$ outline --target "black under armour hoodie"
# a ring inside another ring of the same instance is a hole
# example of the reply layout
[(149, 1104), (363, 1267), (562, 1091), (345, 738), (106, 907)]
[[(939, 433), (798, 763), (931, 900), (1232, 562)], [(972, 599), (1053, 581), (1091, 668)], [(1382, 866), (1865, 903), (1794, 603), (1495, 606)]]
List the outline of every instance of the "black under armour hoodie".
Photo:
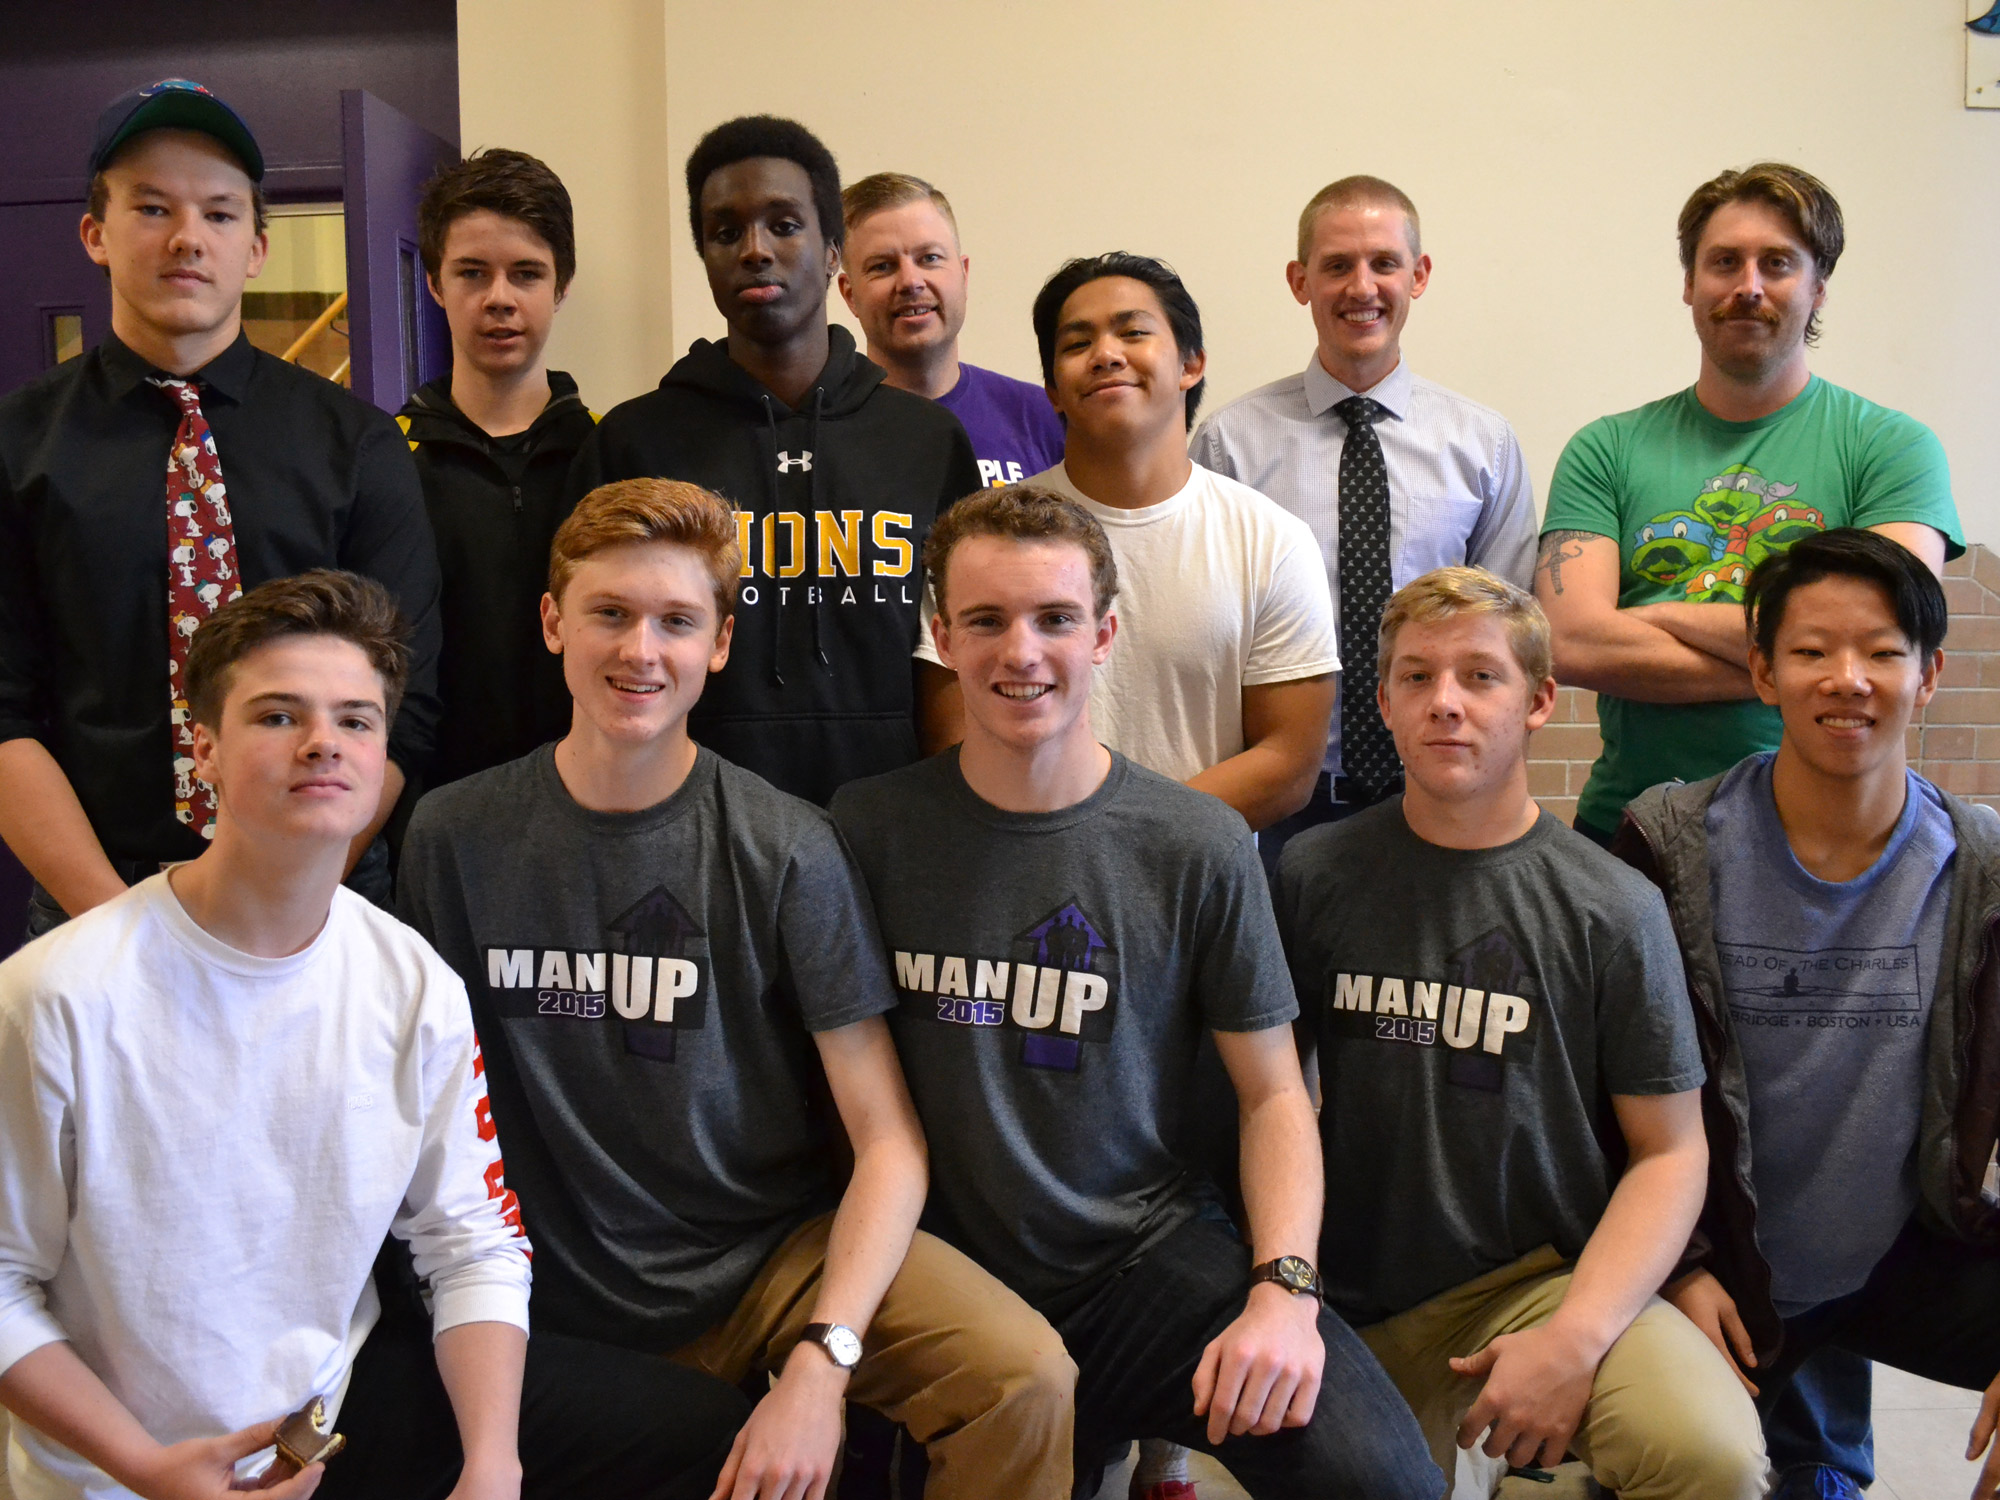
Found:
[(956, 418), (935, 403), (885, 385), (883, 371), (859, 353), (847, 329), (832, 325), (828, 361), (797, 407), (789, 406), (733, 361), (721, 342), (697, 341), (654, 390), (611, 409), (578, 455), (571, 477), (571, 502), (599, 484), (632, 477), (667, 477), (701, 484), (738, 507), (746, 558), (729, 664), (706, 688), (689, 719), (696, 740), (786, 791), (823, 805), (845, 781), (898, 768), (918, 758), (912, 653), (921, 627), (921, 548), (935, 518), (948, 504), (982, 487), (971, 443)]

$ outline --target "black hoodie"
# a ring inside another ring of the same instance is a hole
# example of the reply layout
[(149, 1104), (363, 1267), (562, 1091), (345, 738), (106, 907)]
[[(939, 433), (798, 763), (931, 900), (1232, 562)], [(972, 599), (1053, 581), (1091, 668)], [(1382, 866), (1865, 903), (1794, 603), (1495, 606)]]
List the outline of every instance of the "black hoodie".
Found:
[(440, 609), (443, 637), (438, 676), (443, 712), (432, 785), (440, 785), (520, 757), (569, 728), (570, 703), (557, 658), (543, 644), (538, 602), (545, 591), (551, 538), (569, 509), (567, 486), (570, 464), (595, 424), (570, 375), (549, 371), (550, 401), (527, 430), (515, 437), (493, 439), (459, 410), (451, 400), (448, 374), (416, 391), (398, 417), (416, 461), (436, 541), (443, 580)]
[(857, 352), (850, 333), (833, 324), (827, 364), (794, 409), (729, 358), (724, 343), (697, 341), (654, 390), (609, 411), (578, 457), (571, 479), (572, 499), (601, 483), (632, 477), (667, 477), (701, 484), (737, 506), (746, 562), (728, 666), (708, 684), (689, 719), (696, 740), (787, 791), (823, 805), (845, 781), (892, 770), (917, 759), (912, 651), (923, 627), (921, 549), (937, 513), (982, 485), (970, 442), (955, 416), (928, 400), (884, 385), (884, 372)]

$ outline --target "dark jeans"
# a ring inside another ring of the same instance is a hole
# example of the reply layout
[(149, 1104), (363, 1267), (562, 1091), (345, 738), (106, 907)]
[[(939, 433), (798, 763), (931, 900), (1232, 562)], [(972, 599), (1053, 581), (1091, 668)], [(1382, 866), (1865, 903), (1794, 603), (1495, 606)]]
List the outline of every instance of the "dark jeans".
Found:
[[(519, 1442), (524, 1471), (523, 1500), (560, 1500), (583, 1495), (595, 1500), (706, 1500), (737, 1432), (752, 1410), (749, 1398), (732, 1386), (667, 1359), (556, 1334), (535, 1333), (526, 1356)], [(336, 1427), (347, 1439), (346, 1449), (328, 1462), (319, 1500), (444, 1500), (463, 1466), (457, 1425), (435, 1362), (429, 1327), (422, 1319), (388, 1313), (361, 1348)]]
[(1310, 1424), (1265, 1436), (1233, 1436), (1213, 1445), (1192, 1409), (1192, 1380), (1204, 1349), (1246, 1307), (1250, 1253), (1226, 1223), (1200, 1216), (1183, 1225), (1055, 1324), (1077, 1368), (1077, 1494), (1090, 1495), (1107, 1456), (1134, 1438), (1161, 1438), (1214, 1455), (1254, 1500), (1321, 1500), (1332, 1495), (1359, 1500), (1437, 1500), (1446, 1487), (1410, 1410), (1373, 1356), (1340, 1317), (1323, 1308), (1318, 1324), (1327, 1351), (1321, 1388)]
[[(1838, 1350), (1856, 1358), (1884, 1363), (1931, 1380), (1982, 1392), (2000, 1372), (2000, 1257), (1933, 1234), (1912, 1219), (1860, 1290), (1786, 1320), (1785, 1350), (1770, 1370), (1751, 1372), (1762, 1391), (1758, 1408), (1769, 1429), (1776, 1417), (1799, 1424), (1801, 1411), (1784, 1412), (1780, 1402), (1802, 1364), (1823, 1350)], [(1787, 1456), (1772, 1448), (1777, 1466), (1817, 1461), (1845, 1469), (1860, 1483), (1872, 1482), (1872, 1443), (1865, 1476), (1840, 1460), (1843, 1446), (1853, 1461), (1852, 1366), (1814, 1360), (1814, 1392), (1821, 1400), (1824, 1431), (1835, 1441), (1819, 1452)]]
[(1275, 878), (1278, 860), (1286, 843), (1293, 837), (1313, 827), (1339, 821), (1400, 792), (1400, 782), (1381, 798), (1361, 799), (1345, 777), (1335, 778), (1323, 771), (1318, 777), (1307, 803), (1300, 811), (1267, 827), (1257, 835), (1259, 852), (1269, 878)]

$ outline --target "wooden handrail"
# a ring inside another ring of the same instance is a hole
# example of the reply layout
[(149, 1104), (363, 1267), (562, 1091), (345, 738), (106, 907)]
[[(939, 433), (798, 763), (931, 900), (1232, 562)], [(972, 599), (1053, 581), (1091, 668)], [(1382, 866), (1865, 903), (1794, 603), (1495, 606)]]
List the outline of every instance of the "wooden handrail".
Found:
[(281, 357), (283, 361), (296, 363), (313, 340), (325, 331), (346, 307), (349, 296), (344, 290), (299, 336)]
[(343, 360), (329, 378), (337, 385), (346, 385), (351, 366), (351, 357)]

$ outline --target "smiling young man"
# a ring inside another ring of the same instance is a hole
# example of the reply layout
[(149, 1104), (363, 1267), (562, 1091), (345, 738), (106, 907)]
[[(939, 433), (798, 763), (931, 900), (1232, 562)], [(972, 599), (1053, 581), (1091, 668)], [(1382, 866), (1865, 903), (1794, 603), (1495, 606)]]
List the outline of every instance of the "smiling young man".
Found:
[[(339, 886), (353, 839), (375, 818), (408, 662), (407, 634), (385, 589), (351, 574), (317, 571), (255, 588), (201, 625), (185, 668), (196, 770), (217, 795), (216, 832), (198, 859), (159, 873), (24, 949), (0, 969), (0, 1400), (13, 1413), (12, 1492), (24, 1496), (196, 1500), (248, 1489), (281, 1418), (320, 1395), (358, 1451), (368, 1445), (369, 1383), (354, 1361), (379, 1314), (369, 1270), (390, 1231), (408, 1242), (433, 1304), (418, 1347), (443, 1393), (425, 1448), (463, 1457), (443, 1483), (346, 1492), (440, 1500), (514, 1500), (522, 1485), (516, 1438), (530, 1278), (527, 1246), (505, 1181), (463, 985), (410, 930)], [(263, 1493), (286, 1500), (311, 1494), (327, 1472), (317, 1465)]]
[(1393, 792), (1401, 771), (1376, 709), (1372, 657), (1368, 649), (1389, 593), (1434, 567), (1472, 563), (1527, 587), (1536, 547), (1532, 486), (1517, 437), (1501, 415), (1413, 373), (1400, 348), (1401, 332), (1432, 274), (1415, 206), (1404, 192), (1377, 177), (1351, 175), (1320, 189), (1300, 213), (1296, 259), (1285, 267), (1290, 292), (1311, 313), (1318, 344), (1304, 371), (1252, 391), (1208, 417), (1195, 433), (1191, 452), (1203, 466), (1250, 485), (1310, 524), (1324, 561), (1343, 641), (1362, 643), (1349, 653), (1322, 770), (1306, 807), (1262, 836), (1265, 858), (1273, 862), (1290, 834), (1370, 805)]
[(877, 173), (847, 187), (842, 194), (846, 234), (838, 283), (840, 294), (863, 327), (868, 358), (885, 369), (889, 385), (936, 401), (962, 422), (972, 443), (983, 482), (991, 487), (1019, 481), (1061, 462), (1064, 431), (1041, 388), (961, 361), (957, 344), (966, 316), (970, 259), (960, 247), (956, 217), (945, 194), (921, 179), (901, 173)]
[[(1252, 489), (1189, 461), (1186, 430), (1200, 399), (1205, 360), (1199, 311), (1180, 279), (1157, 259), (1118, 253), (1068, 262), (1041, 288), (1032, 311), (1048, 394), (1068, 424), (1064, 462), (1033, 481), (1076, 500), (1108, 534), (1119, 567), (1121, 648), (1091, 678), (1092, 725), (1105, 744), (1149, 769), (1220, 797), (1258, 830), (1299, 808), (1319, 765), (1339, 667), (1330, 602), (1317, 552), (1306, 526)], [(927, 660), (941, 660), (934, 638), (918, 648)]]
[(1574, 1449), (1608, 1490), (1629, 1500), (1747, 1500), (1764, 1492), (1764, 1455), (1754, 1409), (1726, 1363), (1690, 1321), (1658, 1297), (1700, 1209), (1707, 1160), (1698, 1087), (1704, 1077), (1671, 930), (1657, 891), (1539, 808), (1527, 791), (1527, 742), (1555, 705), (1547, 621), (1525, 590), (1482, 570), (1454, 566), (1421, 576), (1392, 596), (1379, 628), (1378, 704), (1406, 771), (1403, 796), (1293, 839), (1279, 865), (1278, 920), (1305, 1008), (1301, 1039), (1319, 1052), (1328, 1211), (1319, 1247), (1330, 1303), (1356, 1326), (1414, 1408), (1440, 1464), (1451, 1465), (1453, 1446), (1551, 1468)]
[(1577, 827), (1607, 842), (1627, 801), (1654, 783), (1707, 777), (1779, 742), (1779, 718), (1753, 691), (1741, 606), (1746, 580), (1760, 562), (1823, 528), (1856, 525), (1880, 531), (1910, 548), (1936, 571), (1963, 548), (1943, 449), (1924, 425), (1810, 374), (1806, 358), (1845, 238), (1840, 206), (1823, 183), (1793, 165), (1764, 163), (1720, 174), (1691, 195), (1678, 220), (1684, 296), (1703, 353), (1695, 385), (1661, 401), (1591, 423), (1571, 440), (1556, 468), (1545, 517), (1535, 589), (1553, 625), (1558, 679), (1596, 690), (1604, 748), (1578, 804)]
[[(1947, 614), (1944, 592), (1926, 564), (1890, 539), (1846, 527), (1806, 538), (1753, 573), (1746, 595), (1753, 685), (1783, 721), (1781, 744), (1701, 783), (1653, 788), (1630, 805), (1616, 847), (1664, 887), (1690, 978), (1688, 993), (1711, 1079), (1707, 1113), (1714, 1157), (1702, 1227), (1710, 1258), (1667, 1293), (1755, 1383), (1768, 1419), (1802, 1363), (1828, 1347), (1986, 1394), (1966, 1457), (1987, 1456), (1974, 1497), (2000, 1496), (2000, 1236), (2000, 1213), (1987, 1182), (2000, 1112), (2000, 837), (1989, 815), (1943, 792), (1908, 768), (1905, 730), (1938, 684)], [(1873, 1473), (1826, 1462), (1788, 1468), (1778, 1494), (1856, 1497)]]
[[(1310, 1106), (1287, 1024), (1296, 1012), (1253, 843), (1239, 815), (1101, 745), (1092, 726), (1090, 681), (1124, 639), (1111, 605), (1120, 577), (1105, 530), (1073, 499), (1027, 484), (965, 499), (935, 527), (925, 553), (937, 651), (963, 685), (966, 737), (932, 760), (842, 789), (832, 809), (870, 888), (901, 996), (890, 1020), (936, 1165), (926, 1222), (1025, 1297), (1055, 1326), (1075, 1363), (1080, 1494), (1109, 1451), (1134, 1438), (1165, 1438), (1215, 1453), (1252, 1497), (1358, 1495), (1434, 1500), (1442, 1486), (1405, 1408), (1350, 1330), (1321, 1307), (1308, 1254), (1318, 1234), (1320, 1174)], [(1246, 1233), (1239, 1237), (1212, 1185), (1188, 1166), (1189, 1084), (1202, 1035), (1213, 1033), (1240, 1102)]]
[(694, 711), (694, 731), (704, 744), (790, 793), (821, 804), (847, 779), (892, 769), (918, 757), (922, 726), (950, 723), (954, 688), (948, 673), (909, 660), (921, 632), (919, 549), (937, 513), (982, 484), (972, 449), (959, 423), (936, 404), (885, 384), (882, 370), (859, 354), (848, 331), (826, 320), (826, 295), (841, 252), (843, 225), (837, 165), (825, 145), (795, 121), (755, 115), (724, 122), (698, 142), (686, 165), (691, 224), (716, 306), (729, 326), (723, 341), (698, 340), (653, 391), (612, 409), (579, 455), (570, 490), (575, 496), (612, 479), (657, 476), (694, 482), (724, 496), (738, 509), (743, 571), (733, 653)]
[(419, 246), (431, 295), (445, 311), (453, 342), (452, 371), (415, 392), (398, 417), (416, 461), (437, 543), (442, 579), (439, 687), (443, 705), (434, 786), (513, 759), (562, 734), (570, 722), (559, 662), (544, 649), (537, 619), (550, 541), (567, 508), (569, 466), (595, 424), (570, 375), (546, 368), (544, 348), (576, 267), (571, 198), (547, 165), (522, 152), (494, 147), (445, 169), (427, 186), (419, 211)]
[[(29, 928), (36, 933), (105, 901), (171, 862), (199, 855), (213, 826), (214, 798), (192, 772), (192, 725), (182, 678), (188, 644), (200, 622), (247, 587), (323, 565), (347, 568), (383, 581), (413, 624), (414, 663), (377, 818), (357, 835), (357, 859), (389, 814), (405, 779), (428, 761), (434, 732), (438, 577), (432, 540), (410, 455), (391, 421), (326, 380), (254, 349), (241, 330), (241, 292), (265, 260), (261, 153), (240, 116), (198, 84), (171, 79), (121, 96), (101, 114), (90, 160), (90, 207), (80, 226), (84, 251), (109, 274), (112, 331), (103, 343), (0, 401), (0, 834), (38, 882)], [(387, 850), (378, 848), (356, 879), (378, 898), (387, 895)]]
[[(427, 796), (410, 826), (400, 892), (404, 914), (466, 979), (489, 1070), (495, 1119), (510, 1148), (510, 1182), (537, 1237), (536, 1324), (622, 1357), (704, 1372), (726, 1394), (753, 1372), (777, 1377), (749, 1417), (663, 1403), (646, 1420), (693, 1451), (720, 1441), (705, 1474), (719, 1500), (819, 1500), (839, 1450), (843, 1398), (883, 1411), (929, 1447), (931, 1494), (1060, 1500), (1066, 1491), (1071, 1369), (1057, 1341), (1023, 1303), (955, 1250), (914, 1230), (926, 1189), (926, 1150), (882, 1015), (896, 1001), (864, 892), (828, 816), (689, 739), (689, 712), (731, 655), (741, 562), (737, 517), (720, 498), (685, 482), (630, 479), (588, 494), (556, 533), (541, 618), (574, 699), (573, 727), (561, 742)], [(586, 1450), (625, 1441), (600, 1413), (577, 1413)], [(845, 1186), (835, 1143), (843, 1138), (853, 1155)]]

